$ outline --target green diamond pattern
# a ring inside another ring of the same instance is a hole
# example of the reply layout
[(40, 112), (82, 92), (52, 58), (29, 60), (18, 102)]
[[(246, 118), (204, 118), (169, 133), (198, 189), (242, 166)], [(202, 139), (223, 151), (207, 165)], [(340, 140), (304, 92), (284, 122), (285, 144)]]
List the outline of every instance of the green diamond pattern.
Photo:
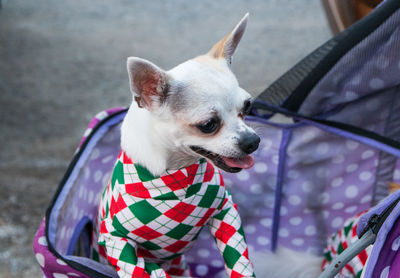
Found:
[(179, 200), (179, 198), (173, 193), (175, 192), (168, 192), (170, 193), (163, 194), (159, 196), (154, 197), (155, 200)]
[(199, 203), (198, 205), (199, 207), (203, 207), (207, 208), (212, 206), (211, 205), (214, 201), (216, 198), (217, 194), (219, 190), (219, 186), (215, 185), (209, 185), (202, 199)]
[(144, 182), (156, 179), (156, 178), (160, 178), (151, 174), (151, 172), (146, 168), (139, 164), (134, 164), (135, 167), (140, 180), (143, 182)]
[(185, 197), (187, 198), (192, 196), (197, 193), (200, 189), (202, 185), (202, 183), (195, 183), (197, 184), (193, 184), (189, 186), (187, 190), (186, 195)]
[(130, 263), (136, 264), (137, 262), (137, 260), (136, 251), (132, 245), (128, 244), (126, 244), (122, 250), (120, 256), (119, 255), (119, 260)]
[(241, 254), (232, 247), (228, 245), (225, 248), (224, 252), (223, 250), (223, 257), (226, 264), (230, 269), (233, 269), (234, 264), (236, 263), (241, 256)]
[(123, 163), (120, 161), (118, 161), (114, 168), (113, 175), (112, 173), (111, 189), (114, 189), (115, 183), (117, 180), (119, 184), (124, 184), (124, 174)]
[(145, 249), (152, 250), (158, 250), (162, 248), (156, 244), (154, 244), (154, 243), (150, 241), (147, 241), (139, 244), (145, 248)]
[(162, 213), (155, 208), (145, 200), (141, 201), (133, 204), (128, 207), (131, 211), (142, 223), (147, 224), (152, 221), (159, 217)]
[(115, 231), (113, 231), (110, 233), (116, 236), (120, 236), (124, 237), (129, 234), (129, 232), (120, 222), (117, 217), (113, 217), (112, 224), (112, 225), (115, 229)]
[(193, 227), (185, 224), (180, 223), (180, 224), (173, 229), (167, 233), (165, 234), (168, 236), (178, 240), (182, 239)]

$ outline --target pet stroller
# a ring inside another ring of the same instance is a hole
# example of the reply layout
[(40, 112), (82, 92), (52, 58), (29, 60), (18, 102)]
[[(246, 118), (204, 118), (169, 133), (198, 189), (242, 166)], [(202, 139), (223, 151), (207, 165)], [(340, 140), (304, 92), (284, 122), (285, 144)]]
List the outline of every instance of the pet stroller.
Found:
[[(362, 218), (356, 230), (361, 240), (333, 265), (341, 268), (345, 262), (375, 240), (363, 277), (400, 277), (400, 192), (389, 195), (388, 182), (400, 183), (400, 0), (387, 0), (370, 15), (318, 48), (274, 83), (259, 96), (247, 121), (256, 128), (262, 139), (259, 148), (255, 153), (256, 162), (254, 168), (235, 174), (224, 174), (225, 181), (239, 207), (250, 251), (275, 250), (278, 245), (294, 250), (322, 255), (328, 236), (339, 229), (346, 219), (364, 210), (369, 210)], [(90, 236), (101, 193), (108, 180), (119, 151), (120, 126), (127, 109), (114, 109), (98, 114), (91, 123), (50, 205), (34, 239), (34, 251), (45, 277), (118, 277), (111, 267), (96, 262), (90, 253)], [(187, 257), (195, 277), (212, 277), (223, 268), (223, 263), (208, 232), (204, 231), (198, 236), (198, 241)], [(292, 122), (278, 123), (270, 120), (277, 112), (286, 115)], [(334, 277), (330, 269), (323, 277)]]

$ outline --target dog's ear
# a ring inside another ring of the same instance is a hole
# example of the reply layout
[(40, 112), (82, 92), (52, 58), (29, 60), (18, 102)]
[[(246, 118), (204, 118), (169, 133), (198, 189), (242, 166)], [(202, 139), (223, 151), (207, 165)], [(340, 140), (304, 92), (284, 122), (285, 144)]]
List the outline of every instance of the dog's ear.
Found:
[(234, 53), (243, 35), (246, 28), (249, 13), (246, 14), (235, 27), (232, 32), (231, 32), (214, 45), (208, 53), (211, 56), (218, 59), (221, 58), (225, 58), (229, 65), (231, 64), (231, 60)]
[(161, 69), (154, 64), (146, 60), (140, 58), (134, 57), (129, 57), (127, 60), (127, 67), (129, 78), (131, 91), (134, 95), (134, 99), (138, 104), (139, 107), (149, 109), (153, 108), (155, 103), (162, 104), (165, 100), (167, 96), (168, 92), (168, 78), (164, 70)]

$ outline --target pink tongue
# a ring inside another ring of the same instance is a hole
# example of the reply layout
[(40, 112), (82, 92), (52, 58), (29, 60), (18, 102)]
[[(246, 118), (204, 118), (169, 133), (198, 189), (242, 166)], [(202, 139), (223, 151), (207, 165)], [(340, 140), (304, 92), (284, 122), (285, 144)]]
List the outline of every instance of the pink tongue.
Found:
[(231, 167), (247, 169), (250, 168), (254, 165), (254, 159), (252, 156), (248, 155), (247, 156), (240, 158), (234, 158), (222, 157), (222, 158), (227, 166)]

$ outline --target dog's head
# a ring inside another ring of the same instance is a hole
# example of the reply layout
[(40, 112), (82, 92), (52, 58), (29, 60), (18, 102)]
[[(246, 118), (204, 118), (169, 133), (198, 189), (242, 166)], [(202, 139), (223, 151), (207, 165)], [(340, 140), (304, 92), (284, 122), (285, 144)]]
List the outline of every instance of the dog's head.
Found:
[(170, 150), (175, 150), (190, 156), (201, 156), (210, 160), (218, 167), (229, 172), (237, 172), (244, 168), (249, 168), (254, 164), (254, 160), (249, 154), (257, 149), (260, 139), (252, 129), (244, 123), (244, 117), (248, 111), (251, 104), (251, 95), (240, 87), (230, 67), (232, 57), (245, 30), (248, 17), (247, 13), (234, 29), (234, 30), (213, 46), (208, 53), (187, 61), (168, 71), (164, 71), (149, 61), (134, 57), (129, 57), (127, 62), (131, 91), (138, 106), (147, 110), (151, 113), (157, 132)]

